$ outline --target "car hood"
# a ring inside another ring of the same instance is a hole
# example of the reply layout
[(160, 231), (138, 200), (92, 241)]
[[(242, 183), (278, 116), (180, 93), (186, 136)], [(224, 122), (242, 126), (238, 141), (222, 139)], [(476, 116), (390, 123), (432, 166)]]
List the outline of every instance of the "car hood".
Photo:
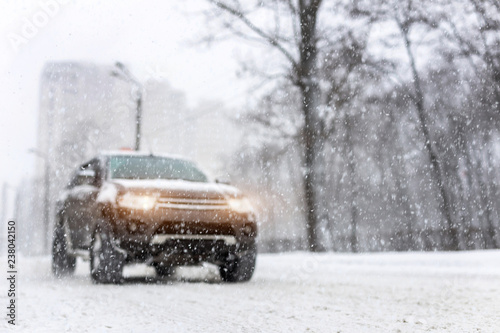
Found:
[(103, 202), (109, 201), (114, 203), (117, 195), (127, 192), (131, 192), (143, 194), (156, 194), (161, 197), (193, 199), (216, 200), (221, 200), (231, 198), (241, 197), (242, 195), (240, 191), (234, 187), (225, 184), (211, 183), (193, 182), (181, 180), (140, 180), (114, 179), (105, 183), (97, 200)]

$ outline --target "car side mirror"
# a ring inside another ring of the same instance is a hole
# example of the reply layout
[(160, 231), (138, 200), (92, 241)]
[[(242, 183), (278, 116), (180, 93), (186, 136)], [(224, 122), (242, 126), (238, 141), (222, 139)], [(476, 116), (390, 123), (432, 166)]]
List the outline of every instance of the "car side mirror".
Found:
[(90, 169), (82, 169), (84, 170), (79, 170), (77, 174), (77, 185), (94, 185), (95, 183), (96, 174), (94, 170)]

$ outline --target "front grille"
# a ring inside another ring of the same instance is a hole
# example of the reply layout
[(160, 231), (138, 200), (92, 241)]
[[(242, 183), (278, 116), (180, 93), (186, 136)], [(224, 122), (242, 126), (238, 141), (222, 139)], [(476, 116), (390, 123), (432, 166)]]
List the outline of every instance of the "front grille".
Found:
[(227, 201), (223, 199), (199, 199), (177, 198), (171, 198), (159, 197), (157, 205), (158, 207), (174, 209), (197, 210), (212, 210), (227, 209), (228, 207)]
[(155, 231), (155, 234), (171, 234), (204, 235), (235, 235), (235, 232), (231, 224), (217, 223), (211, 223), (198, 221), (196, 222), (180, 222), (164, 221), (160, 227)]

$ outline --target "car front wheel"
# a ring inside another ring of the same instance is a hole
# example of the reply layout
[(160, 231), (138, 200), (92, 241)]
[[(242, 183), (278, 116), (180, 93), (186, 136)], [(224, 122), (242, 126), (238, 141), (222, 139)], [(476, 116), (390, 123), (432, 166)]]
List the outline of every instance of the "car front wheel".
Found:
[(114, 246), (112, 237), (109, 232), (106, 232), (99, 227), (97, 227), (93, 233), (90, 251), (90, 271), (92, 280), (96, 283), (121, 283), (123, 280), (122, 271), (125, 258), (124, 254), (117, 250)]
[(245, 253), (237, 256), (236, 255), (234, 259), (228, 260), (221, 266), (219, 268), (220, 275), (223, 281), (230, 282), (245, 282), (250, 280), (252, 276), (255, 269), (256, 260), (257, 252), (256, 245), (252, 244)]
[(169, 264), (161, 263), (156, 263), (153, 265), (155, 269), (158, 276), (161, 277), (170, 277), (175, 274), (175, 267)]

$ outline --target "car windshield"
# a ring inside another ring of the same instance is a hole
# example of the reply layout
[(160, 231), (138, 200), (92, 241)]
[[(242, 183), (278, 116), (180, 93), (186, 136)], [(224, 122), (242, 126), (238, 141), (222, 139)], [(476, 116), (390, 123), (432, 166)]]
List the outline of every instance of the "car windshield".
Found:
[(208, 180), (206, 175), (196, 167), (194, 163), (180, 159), (154, 156), (112, 156), (109, 163), (110, 173), (110, 177), (114, 179), (178, 179), (197, 182), (207, 182)]

